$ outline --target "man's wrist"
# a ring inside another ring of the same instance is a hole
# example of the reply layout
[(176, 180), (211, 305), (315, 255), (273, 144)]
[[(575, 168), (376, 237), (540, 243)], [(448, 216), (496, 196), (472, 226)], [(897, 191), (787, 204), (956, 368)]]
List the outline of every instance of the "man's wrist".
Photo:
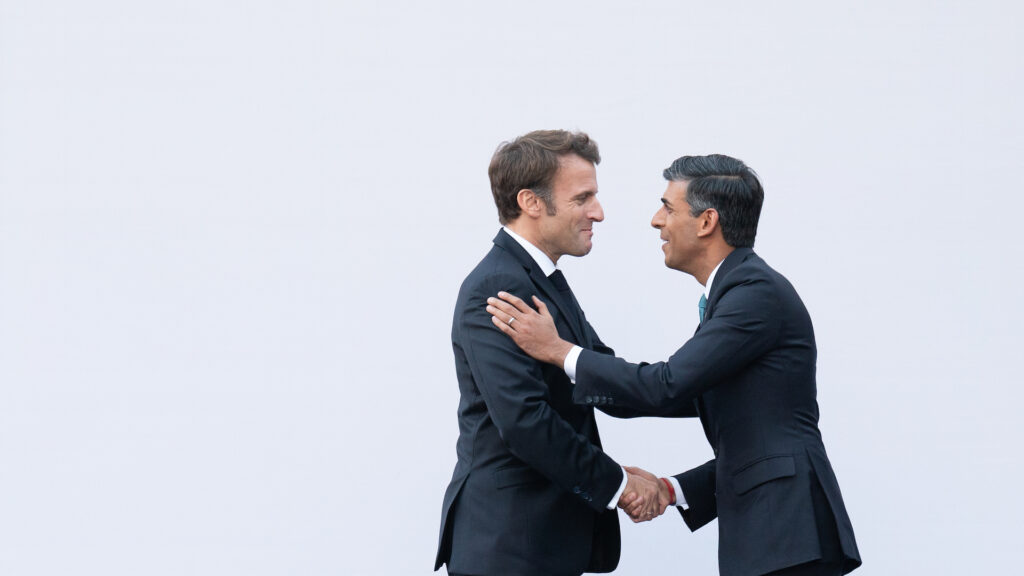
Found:
[(675, 490), (667, 479), (662, 477), (663, 478), (659, 478), (660, 482), (659, 491), (670, 505), (676, 505), (676, 497)]
[(564, 366), (566, 357), (573, 348), (574, 345), (563, 340), (559, 340), (557, 345), (553, 349), (552, 356), (548, 359), (548, 363), (558, 366)]
[(684, 510), (688, 510), (689, 506), (686, 500), (685, 494), (680, 485), (677, 478), (673, 476), (670, 476), (666, 479), (674, 489), (675, 497), (674, 505)]

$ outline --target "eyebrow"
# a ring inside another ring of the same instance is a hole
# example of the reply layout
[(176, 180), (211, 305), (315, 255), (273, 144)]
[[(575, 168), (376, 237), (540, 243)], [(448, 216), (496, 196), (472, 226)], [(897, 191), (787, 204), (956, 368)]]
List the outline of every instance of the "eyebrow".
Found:
[(664, 206), (671, 208), (672, 206), (670, 202), (665, 198), (663, 198), (665, 197), (661, 198), (661, 202), (662, 202)]

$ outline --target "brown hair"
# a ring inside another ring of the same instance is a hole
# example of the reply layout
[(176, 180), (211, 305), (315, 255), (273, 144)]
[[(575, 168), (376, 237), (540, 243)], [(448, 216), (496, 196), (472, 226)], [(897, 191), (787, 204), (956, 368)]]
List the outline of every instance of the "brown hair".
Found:
[(601, 163), (597, 144), (585, 133), (560, 130), (538, 130), (523, 135), (509, 142), (502, 142), (493, 156), (488, 170), (492, 192), (498, 211), (500, 223), (504, 225), (519, 218), (521, 211), (516, 198), (521, 189), (531, 189), (547, 206), (549, 214), (554, 214), (554, 208), (551, 202), (551, 183), (558, 169), (560, 157), (575, 154), (595, 165)]

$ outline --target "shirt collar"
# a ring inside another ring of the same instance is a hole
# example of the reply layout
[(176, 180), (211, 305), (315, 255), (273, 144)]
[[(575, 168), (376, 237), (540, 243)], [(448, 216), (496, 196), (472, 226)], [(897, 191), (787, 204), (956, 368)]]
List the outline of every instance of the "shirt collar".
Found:
[(724, 261), (724, 259), (718, 263), (709, 276), (704, 289), (704, 294), (705, 298), (709, 299), (712, 286), (713, 282), (718, 271)]
[(503, 230), (519, 243), (538, 265), (545, 276), (549, 276), (557, 269), (557, 265), (540, 249), (530, 242), (516, 233), (506, 226), (503, 226)]

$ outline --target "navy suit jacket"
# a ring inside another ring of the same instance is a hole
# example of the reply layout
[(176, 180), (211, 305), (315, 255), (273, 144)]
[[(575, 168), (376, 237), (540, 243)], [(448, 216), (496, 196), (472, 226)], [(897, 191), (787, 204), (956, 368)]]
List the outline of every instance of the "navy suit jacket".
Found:
[(816, 346), (810, 317), (792, 285), (748, 248), (735, 249), (722, 264), (712, 285), (704, 319), (694, 336), (665, 362), (632, 364), (624, 360), (584, 350), (577, 361), (575, 400), (587, 405), (612, 404), (655, 416), (684, 416), (698, 414), (716, 459), (678, 476), (689, 508), (681, 514), (692, 531), (719, 518), (719, 565), (722, 576), (757, 575), (818, 559), (844, 562), (844, 574), (860, 565), (859, 553), (837, 481), (820, 436), (816, 395)]
[[(501, 289), (528, 300), (535, 294), (549, 306), (561, 337), (585, 347), (609, 353), (574, 302), (566, 301), (526, 251), (504, 231), (499, 231), (492, 249), (464, 281), (455, 307), (452, 338), (459, 389), (457, 463), (444, 498), (435, 570), (447, 562), (449, 572), (470, 574), (555, 575), (612, 571), (617, 565), (621, 546), (617, 512), (606, 508), (622, 483), (623, 469), (602, 451), (592, 408), (573, 403), (571, 384), (561, 368), (534, 361), (493, 325), (485, 301)], [(567, 314), (572, 306), (579, 314)]]

